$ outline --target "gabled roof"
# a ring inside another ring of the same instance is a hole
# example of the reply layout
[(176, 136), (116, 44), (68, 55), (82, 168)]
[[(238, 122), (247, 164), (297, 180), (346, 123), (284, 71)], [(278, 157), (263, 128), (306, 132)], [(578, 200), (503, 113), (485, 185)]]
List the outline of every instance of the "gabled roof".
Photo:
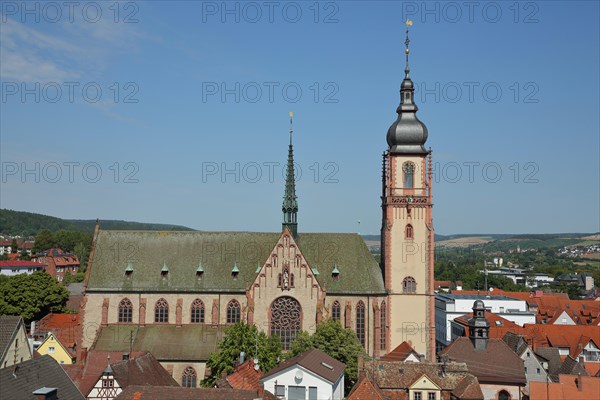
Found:
[(491, 338), (489, 339), (485, 350), (476, 350), (469, 338), (463, 337), (459, 337), (440, 353), (441, 356), (446, 355), (453, 361), (462, 362), (466, 363), (470, 372), (477, 377), (480, 383), (502, 383), (518, 385), (525, 385), (526, 379), (523, 361), (505, 342), (500, 339)]
[(125, 352), (130, 350), (130, 338), (133, 338), (132, 350), (152, 353), (160, 361), (173, 360), (183, 360), (206, 361), (217, 348), (218, 341), (223, 337), (226, 326), (221, 325), (216, 327), (206, 324), (188, 324), (180, 327), (173, 325), (150, 324), (141, 328), (135, 324), (121, 324), (101, 327), (94, 345), (93, 349), (101, 351), (116, 351)]
[(600, 379), (586, 376), (579, 377), (564, 375), (560, 375), (558, 383), (534, 382), (530, 382), (530, 400), (545, 400), (549, 398), (553, 400), (587, 400), (597, 398), (600, 391)]
[(502, 339), (517, 355), (521, 356), (527, 349), (529, 347), (523, 336), (516, 334), (512, 332), (507, 332)]
[[(520, 332), (521, 327), (515, 323), (509, 320), (488, 311), (486, 311), (485, 316), (490, 323), (489, 336), (491, 338), (502, 339), (507, 332)], [(465, 329), (465, 336), (469, 336), (469, 331), (468, 320), (474, 317), (472, 312), (458, 317), (453, 320), (456, 323), (462, 325)]]
[(10, 345), (13, 341), (17, 334), (19, 329), (23, 323), (21, 316), (0, 316), (0, 360), (4, 359)]
[(526, 324), (520, 330), (527, 338), (529, 342), (533, 342), (534, 346), (545, 346), (567, 348), (569, 349), (569, 353), (574, 359), (578, 356), (586, 345), (591, 341), (598, 347), (600, 347), (600, 327), (589, 325), (556, 325), (534, 324)]
[(52, 332), (57, 339), (64, 345), (71, 348), (76, 346), (79, 321), (79, 314), (57, 314), (51, 313), (43, 317), (36, 325), (36, 330), (35, 335), (45, 335), (49, 332)]
[(380, 359), (386, 361), (405, 361), (412, 353), (419, 360), (419, 354), (405, 341), (404, 341), (389, 353)]
[(73, 360), (76, 356), (75, 352), (68, 347), (59, 340), (53, 333), (49, 333), (45, 338), (40, 345), (41, 348), (45, 342), (51, 340), (51, 338), (53, 338), (67, 354)]
[[(152, 387), (131, 385), (127, 388), (116, 397), (115, 400), (196, 400), (257, 400), (257, 392), (244, 390), (211, 388), (195, 388), (173, 387), (160, 387), (156, 386)], [(263, 399), (276, 400), (275, 396), (269, 396), (265, 390), (266, 395), (259, 398)]]
[(0, 260), (0, 268), (43, 268), (47, 266), (44, 264), (32, 261), (24, 260)]
[(269, 371), (261, 378), (261, 382), (263, 382), (270, 377), (280, 372), (297, 365), (302, 367), (320, 377), (332, 383), (336, 383), (343, 373), (346, 366), (345, 364), (335, 359), (318, 349), (311, 349), (299, 355), (279, 364), (278, 366)]
[(378, 387), (375, 383), (371, 382), (369, 378), (363, 375), (353, 387), (347, 397), (347, 400), (389, 400)]
[(589, 375), (587, 371), (583, 365), (582, 365), (576, 360), (570, 356), (567, 356), (564, 360), (559, 370), (559, 374), (572, 375), (578, 375), (587, 376)]
[(229, 375), (225, 378), (227, 382), (233, 389), (250, 390), (259, 391), (259, 381), (262, 376), (260, 369), (255, 369), (254, 360), (250, 359), (240, 365)]
[[(244, 292), (257, 277), (257, 262), (265, 263), (280, 238), (282, 233), (246, 232), (210, 232), (188, 231), (183, 232), (135, 231), (118, 231), (100, 230), (95, 245), (103, 249), (125, 244), (136, 250), (134, 255), (121, 252), (116, 256), (108, 251), (94, 252), (89, 278), (87, 284), (87, 291), (129, 291), (133, 290), (193, 292)], [(380, 268), (361, 237), (357, 234), (319, 233), (300, 233), (296, 239), (299, 248), (311, 268), (316, 266), (330, 270), (336, 263), (341, 272), (339, 280), (334, 280), (328, 273), (317, 276), (318, 283), (330, 293), (386, 293)], [(169, 268), (169, 275), (164, 279), (160, 274), (164, 259)], [(197, 279), (196, 271), (201, 260), (204, 271), (202, 279)], [(134, 272), (126, 278), (124, 272), (128, 262), (132, 264)], [(237, 279), (233, 279), (231, 271), (235, 262), (240, 270)]]
[(13, 367), (5, 368), (0, 369), (0, 399), (36, 400), (36, 396), (32, 395), (35, 390), (45, 387), (58, 389), (58, 395), (60, 399), (77, 400), (84, 400), (85, 398), (79, 391), (65, 372), (57, 362), (48, 355), (22, 362)]
[(110, 364), (113, 371), (113, 375), (121, 387), (127, 387), (131, 385), (150, 386), (180, 386), (174, 379), (162, 366), (152, 354), (147, 353), (143, 355), (132, 359), (115, 362)]

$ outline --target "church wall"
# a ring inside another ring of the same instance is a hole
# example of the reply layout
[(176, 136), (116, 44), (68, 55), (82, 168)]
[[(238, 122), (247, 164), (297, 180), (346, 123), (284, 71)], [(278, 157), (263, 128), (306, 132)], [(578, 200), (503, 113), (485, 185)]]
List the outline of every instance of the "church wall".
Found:
[(187, 367), (192, 367), (196, 372), (197, 376), (196, 383), (196, 387), (201, 387), (201, 382), (204, 378), (206, 371), (206, 362), (182, 362), (164, 361), (160, 363), (165, 370), (170, 373), (175, 380), (180, 386), (182, 383), (182, 375), (184, 371)]

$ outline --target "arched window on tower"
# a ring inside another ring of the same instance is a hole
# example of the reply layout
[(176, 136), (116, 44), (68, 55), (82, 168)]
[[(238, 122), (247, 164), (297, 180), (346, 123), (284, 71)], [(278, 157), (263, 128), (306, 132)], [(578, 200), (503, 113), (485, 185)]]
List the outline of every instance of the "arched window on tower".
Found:
[(364, 348), (365, 346), (365, 306), (363, 302), (359, 301), (356, 307), (356, 334), (359, 341)]
[(411, 162), (405, 162), (402, 166), (403, 174), (403, 178), (404, 188), (413, 188), (414, 186), (414, 177), (415, 165)]
[(181, 386), (184, 387), (188, 387), (192, 388), (196, 387), (197, 378), (197, 374), (194, 368), (190, 367), (186, 367), (182, 374), (182, 382)]
[(168, 323), (169, 321), (169, 309), (168, 302), (163, 298), (161, 298), (156, 302), (155, 307), (155, 322), (158, 323)]
[(228, 303), (227, 308), (227, 323), (230, 324), (234, 324), (240, 322), (241, 318), (241, 308), (239, 302), (236, 300), (232, 300)]
[(332, 310), (331, 315), (333, 320), (338, 321), (342, 320), (341, 319), (341, 306), (339, 302), (337, 300), (333, 302), (332, 306)]
[(387, 348), (387, 343), (386, 339), (387, 339), (386, 333), (387, 314), (386, 303), (387, 302), (383, 301), (380, 308), (380, 350), (385, 351)]
[(413, 227), (411, 224), (407, 224), (405, 228), (405, 239), (413, 239), (414, 237)]
[(205, 307), (203, 302), (199, 299), (195, 299), (192, 303), (191, 308), (191, 323), (204, 323), (205, 317)]
[(403, 293), (416, 293), (416, 282), (414, 278), (409, 276), (409, 277), (404, 278), (403, 283)]
[(123, 323), (131, 323), (132, 321), (132, 309), (133, 309), (131, 301), (127, 298), (125, 298), (120, 301), (118, 309), (118, 322)]

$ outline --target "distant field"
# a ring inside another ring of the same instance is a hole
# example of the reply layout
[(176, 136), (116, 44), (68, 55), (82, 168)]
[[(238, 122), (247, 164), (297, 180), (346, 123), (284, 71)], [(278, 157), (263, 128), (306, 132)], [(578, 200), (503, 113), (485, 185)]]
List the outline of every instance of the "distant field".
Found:
[(483, 236), (473, 236), (471, 237), (462, 237), (454, 239), (444, 240), (436, 242), (436, 246), (445, 247), (466, 247), (483, 244), (487, 243), (493, 240), (491, 237)]
[(592, 260), (588, 260), (590, 261), (582, 261), (574, 262), (575, 265), (591, 265), (591, 266), (596, 268), (600, 268), (600, 261)]
[(574, 245), (579, 246), (588, 246), (595, 245), (599, 244), (600, 241), (596, 240), (584, 240), (586, 241), (579, 242)]
[(593, 242), (598, 243), (600, 240), (600, 234), (593, 234), (595, 235), (591, 235), (583, 237), (580, 239), (595, 241)]
[(581, 258), (587, 260), (596, 260), (600, 261), (600, 253), (591, 253), (593, 254), (586, 255), (582, 255)]

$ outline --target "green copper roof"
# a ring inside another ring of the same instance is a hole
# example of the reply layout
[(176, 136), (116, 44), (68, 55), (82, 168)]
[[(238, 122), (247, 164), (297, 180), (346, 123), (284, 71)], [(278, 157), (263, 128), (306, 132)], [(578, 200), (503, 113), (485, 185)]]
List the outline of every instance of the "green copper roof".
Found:
[(231, 271), (233, 273), (239, 273), (240, 271), (237, 265), (237, 262), (235, 262)]
[(337, 265), (338, 264), (334, 265), (334, 267), (332, 271), (332, 274), (339, 274), (340, 272), (337, 266)]
[(128, 261), (127, 266), (125, 270), (127, 272), (133, 272), (133, 269), (132, 264), (133, 263), (129, 262)]
[[(199, 292), (244, 293), (257, 277), (257, 258), (261, 265), (266, 262), (282, 233), (245, 232), (151, 231), (119, 231), (99, 230), (87, 285), (87, 292)], [(385, 293), (381, 271), (361, 237), (356, 234), (314, 233), (299, 233), (297, 240), (298, 246), (321, 286), (330, 294), (356, 294)], [(331, 274), (318, 274), (316, 265), (343, 265), (344, 273), (339, 280), (333, 280)], [(125, 279), (122, 266), (129, 262), (136, 267), (136, 273)], [(161, 267), (159, 259), (169, 266), (168, 280), (155, 272)], [(195, 279), (199, 267), (199, 259), (204, 273), (202, 279)], [(238, 268), (237, 280), (231, 277), (233, 264)], [(113, 252), (113, 248), (124, 248), (129, 251)]]
[(257, 267), (255, 271), (256, 274), (257, 272), (257, 274), (261, 271), (262, 267), (260, 263), (260, 262), (261, 261), (257, 262)]
[(316, 266), (312, 267), (311, 269), (313, 273), (313, 275), (317, 276), (320, 275), (320, 274)]
[(167, 266), (165, 261), (163, 264), (162, 270), (161, 268), (161, 272), (165, 272), (168, 273), (169, 271), (168, 267)]
[(197, 269), (196, 270), (197, 273), (204, 272), (204, 269), (201, 262), (200, 262)]

